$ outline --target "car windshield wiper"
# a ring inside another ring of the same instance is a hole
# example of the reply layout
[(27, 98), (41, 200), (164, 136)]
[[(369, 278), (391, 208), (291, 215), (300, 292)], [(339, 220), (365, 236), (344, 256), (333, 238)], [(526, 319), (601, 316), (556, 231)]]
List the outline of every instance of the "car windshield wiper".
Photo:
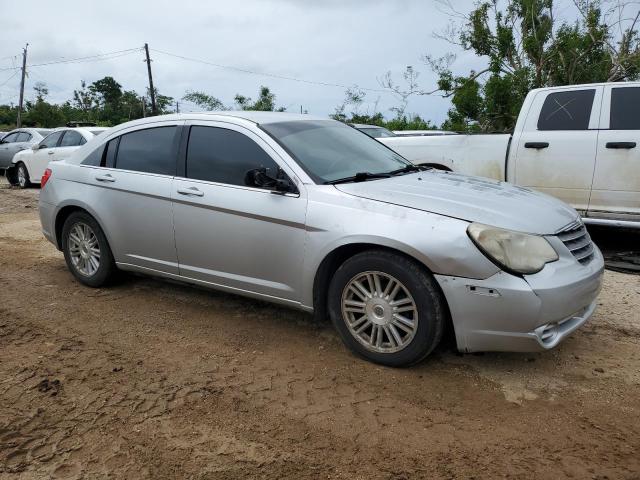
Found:
[(409, 164), (399, 169), (388, 172), (389, 175), (396, 175), (406, 173), (416, 172), (421, 171), (425, 171), (431, 169), (431, 167), (422, 166), (420, 165)]
[(330, 181), (326, 181), (325, 184), (331, 184), (333, 185), (342, 183), (357, 182), (362, 182), (371, 179), (389, 178), (391, 175), (388, 173), (377, 173), (363, 172), (359, 172), (355, 174), (355, 175), (343, 178)]

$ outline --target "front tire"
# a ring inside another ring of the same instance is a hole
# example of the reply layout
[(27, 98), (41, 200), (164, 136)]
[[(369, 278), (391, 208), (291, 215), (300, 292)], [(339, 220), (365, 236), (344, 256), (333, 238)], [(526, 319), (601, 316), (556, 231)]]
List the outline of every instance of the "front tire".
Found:
[(23, 163), (18, 163), (16, 170), (16, 177), (17, 185), (22, 189), (26, 189), (32, 185), (26, 165)]
[(345, 261), (338, 269), (331, 280), (328, 293), (328, 308), (331, 319), (346, 346), (359, 355), (373, 362), (394, 367), (407, 366), (419, 362), (431, 353), (441, 340), (447, 316), (446, 302), (433, 276), (421, 265), (405, 256), (384, 250), (369, 250), (356, 255)]
[(85, 212), (73, 212), (65, 221), (62, 231), (62, 248), (68, 268), (79, 282), (90, 287), (97, 288), (105, 285), (112, 281), (117, 271), (114, 259), (105, 235), (95, 219)]

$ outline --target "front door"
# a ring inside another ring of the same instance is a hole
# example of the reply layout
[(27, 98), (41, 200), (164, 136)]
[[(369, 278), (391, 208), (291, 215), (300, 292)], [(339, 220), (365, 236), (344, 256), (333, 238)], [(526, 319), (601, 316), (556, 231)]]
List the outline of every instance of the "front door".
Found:
[(600, 130), (597, 147), (597, 157), (588, 217), (636, 220), (640, 218), (640, 87), (620, 84), (606, 87), (604, 96)]
[(265, 168), (268, 175), (291, 179), (293, 174), (277, 162), (278, 157), (265, 141), (250, 131), (238, 126), (208, 122), (190, 126), (182, 178), (175, 178), (173, 194), (175, 235), (181, 276), (224, 287), (232, 291), (250, 292), (295, 302), (299, 300), (305, 233), (306, 200), (304, 191), (281, 194), (267, 188), (256, 187), (247, 176), (248, 171), (258, 168)]
[[(515, 184), (532, 188), (554, 196), (571, 205), (584, 214), (588, 208), (596, 159), (596, 147), (598, 134), (599, 108), (602, 91), (602, 86), (579, 90), (541, 91), (534, 98), (517, 145), (511, 145), (516, 149)], [(537, 116), (529, 112), (540, 112)]]

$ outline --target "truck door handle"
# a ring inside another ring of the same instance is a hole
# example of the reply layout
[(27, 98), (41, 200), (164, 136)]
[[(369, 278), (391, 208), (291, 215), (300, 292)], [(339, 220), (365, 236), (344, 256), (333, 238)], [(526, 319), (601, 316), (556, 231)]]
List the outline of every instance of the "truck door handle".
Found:
[(607, 142), (606, 144), (606, 148), (611, 149), (632, 149), (636, 147), (636, 142)]
[(525, 148), (538, 149), (544, 149), (549, 147), (549, 143), (547, 142), (526, 142), (524, 145)]
[(190, 188), (182, 189), (178, 189), (177, 192), (178, 194), (190, 196), (196, 196), (200, 197), (204, 196), (204, 192), (201, 191), (195, 187), (188, 187)]
[(107, 174), (105, 175), (96, 176), (95, 178), (96, 180), (102, 182), (115, 182), (115, 178), (110, 175), (111, 174)]

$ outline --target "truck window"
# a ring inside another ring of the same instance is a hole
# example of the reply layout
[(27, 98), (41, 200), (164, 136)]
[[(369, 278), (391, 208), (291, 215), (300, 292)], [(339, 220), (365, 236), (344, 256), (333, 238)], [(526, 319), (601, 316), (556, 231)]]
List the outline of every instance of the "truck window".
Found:
[(640, 110), (640, 87), (629, 87), (627, 88), (613, 88), (611, 92), (610, 125), (610, 129), (615, 130), (640, 130), (640, 117), (638, 113)]
[(547, 96), (542, 107), (540, 115), (537, 124), (538, 130), (587, 130), (588, 128), (595, 92), (594, 88), (586, 90), (580, 90), (552, 93)]

